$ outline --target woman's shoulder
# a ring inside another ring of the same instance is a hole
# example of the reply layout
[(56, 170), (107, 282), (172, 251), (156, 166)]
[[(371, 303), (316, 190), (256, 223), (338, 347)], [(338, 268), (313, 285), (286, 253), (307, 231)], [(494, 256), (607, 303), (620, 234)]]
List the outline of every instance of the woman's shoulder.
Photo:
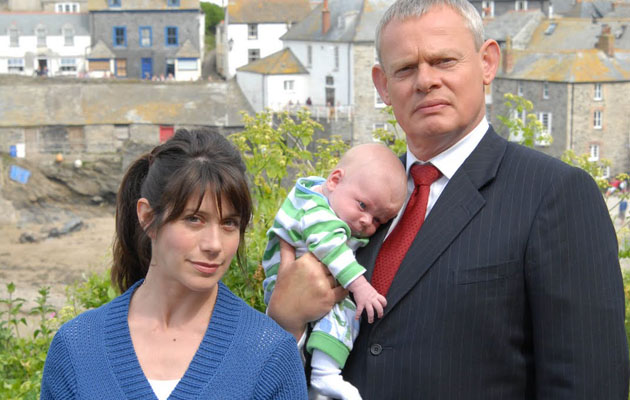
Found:
[(248, 338), (240, 338), (245, 340), (263, 341), (274, 345), (289, 339), (294, 340), (293, 336), (280, 327), (275, 321), (265, 314), (255, 309), (230, 291), (227, 286), (221, 283), (222, 301), (222, 306), (230, 305), (226, 308), (219, 309), (215, 307), (215, 311), (224, 312), (236, 311), (238, 315), (237, 323), (238, 327), (237, 331), (244, 336), (248, 336)]

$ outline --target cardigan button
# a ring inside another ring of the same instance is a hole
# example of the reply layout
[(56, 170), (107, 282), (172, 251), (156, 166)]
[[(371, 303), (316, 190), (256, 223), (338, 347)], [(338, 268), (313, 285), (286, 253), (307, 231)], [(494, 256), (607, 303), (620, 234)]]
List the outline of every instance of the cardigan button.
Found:
[(370, 353), (375, 356), (377, 356), (381, 354), (382, 350), (382, 346), (379, 344), (374, 344), (370, 346)]

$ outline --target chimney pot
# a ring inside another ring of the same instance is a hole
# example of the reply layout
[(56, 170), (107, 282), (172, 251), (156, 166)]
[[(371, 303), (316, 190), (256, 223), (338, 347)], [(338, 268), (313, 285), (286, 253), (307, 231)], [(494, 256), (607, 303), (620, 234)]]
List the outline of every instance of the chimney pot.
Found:
[(326, 34), (330, 29), (330, 12), (328, 8), (328, 0), (324, 0), (323, 4), (322, 15), (322, 34)]

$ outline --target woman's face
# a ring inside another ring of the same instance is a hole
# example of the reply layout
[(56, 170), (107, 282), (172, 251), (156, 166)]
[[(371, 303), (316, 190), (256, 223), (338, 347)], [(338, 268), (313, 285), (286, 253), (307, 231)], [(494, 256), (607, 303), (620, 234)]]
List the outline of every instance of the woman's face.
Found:
[(198, 199), (193, 196), (188, 202), (181, 216), (174, 220), (162, 226), (152, 238), (152, 258), (150, 268), (155, 270), (168, 279), (179, 283), (190, 290), (197, 291), (216, 290), (217, 283), (228, 269), (232, 259), (237, 251), (240, 239), (239, 231), (240, 223), (240, 217), (226, 197), (222, 197), (222, 216), (220, 214), (212, 191), (207, 189), (199, 210), (195, 211)]

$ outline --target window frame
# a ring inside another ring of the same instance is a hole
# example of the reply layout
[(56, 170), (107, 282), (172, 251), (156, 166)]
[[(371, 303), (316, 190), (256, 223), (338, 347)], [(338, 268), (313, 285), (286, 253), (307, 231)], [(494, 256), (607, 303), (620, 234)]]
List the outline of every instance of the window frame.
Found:
[[(541, 133), (548, 137), (548, 138), (552, 138), (552, 112), (537, 112), (537, 118), (541, 123), (543, 125), (543, 129)], [(547, 147), (552, 143), (548, 140), (543, 140), (538, 136), (534, 140), (535, 146)], [(547, 118), (547, 125), (545, 125), (544, 119), (545, 115)]]
[(35, 32), (37, 47), (39, 48), (43, 47), (47, 47), (47, 32), (46, 28), (42, 26), (38, 26), (37, 28), (36, 26)]
[(603, 99), (603, 88), (601, 83), (595, 83), (594, 86), (594, 93), (593, 100), (598, 101), (604, 100)]
[(75, 32), (73, 27), (68, 26), (66, 27), (62, 27), (62, 33), (64, 40), (64, 45), (65, 47), (69, 47), (74, 46), (74, 44)]
[(20, 43), (20, 32), (18, 28), (16, 27), (10, 27), (9, 30), (9, 47), (19, 47)]
[(544, 81), (543, 83), (542, 94), (542, 98), (545, 99), (549, 99), (549, 85), (548, 81)]
[(7, 59), (7, 71), (10, 73), (16, 73), (23, 72), (25, 67), (25, 63), (24, 58), (20, 57), (11, 57)]
[(258, 38), (258, 24), (254, 23), (248, 23), (247, 26), (247, 34), (248, 40), (257, 40)]
[[(126, 26), (113, 26), (112, 29), (112, 46), (115, 48), (126, 48), (127, 46), (127, 30)], [(122, 34), (123, 44), (117, 44), (117, 30), (121, 30)]]
[(337, 71), (339, 70), (340, 62), (339, 46), (334, 46), (334, 70)]
[[(76, 58), (72, 57), (62, 57), (60, 60), (60, 68), (59, 66), (60, 71), (65, 72), (76, 72), (77, 70), (77, 62)], [(73, 62), (68, 62), (70, 60)]]
[[(139, 46), (140, 47), (144, 48), (148, 48), (153, 47), (152, 32), (152, 27), (150, 26), (139, 26), (138, 28), (139, 38), (138, 42)], [(143, 34), (142, 36), (143, 31), (148, 31), (148, 38), (149, 44), (147, 45), (143, 45)]]
[(108, 4), (110, 8), (118, 8), (122, 7), (122, 0), (108, 0)]
[(170, 7), (179, 7), (180, 5), (180, 0), (167, 0), (167, 6)]
[(589, 156), (588, 160), (593, 162), (595, 161), (599, 161), (600, 157), (600, 148), (599, 144), (595, 143), (591, 143), (589, 146)]
[[(164, 31), (165, 47), (175, 47), (179, 46), (179, 31), (177, 26), (165, 26)], [(174, 35), (175, 43), (169, 43), (169, 29), (174, 29)]]
[[(247, 54), (248, 64), (252, 62), (256, 61), (261, 58), (260, 55), (260, 49), (258, 48), (250, 48), (252, 49), (247, 49)], [(254, 54), (255, 51), (255, 56)]]
[(288, 79), (283, 81), (283, 87), (285, 92), (294, 92), (295, 88), (295, 80), (293, 79)]
[(601, 130), (603, 126), (603, 114), (602, 110), (594, 110), (593, 115), (593, 129)]
[[(197, 58), (178, 58), (177, 61), (177, 70), (180, 71), (197, 71), (199, 67), (199, 59)], [(191, 63), (194, 62), (194, 68), (190, 67), (187, 66), (187, 63)]]
[(312, 51), (313, 49), (311, 44), (307, 45), (307, 68), (311, 68), (312, 66), (313, 57), (311, 56), (313, 55)]

